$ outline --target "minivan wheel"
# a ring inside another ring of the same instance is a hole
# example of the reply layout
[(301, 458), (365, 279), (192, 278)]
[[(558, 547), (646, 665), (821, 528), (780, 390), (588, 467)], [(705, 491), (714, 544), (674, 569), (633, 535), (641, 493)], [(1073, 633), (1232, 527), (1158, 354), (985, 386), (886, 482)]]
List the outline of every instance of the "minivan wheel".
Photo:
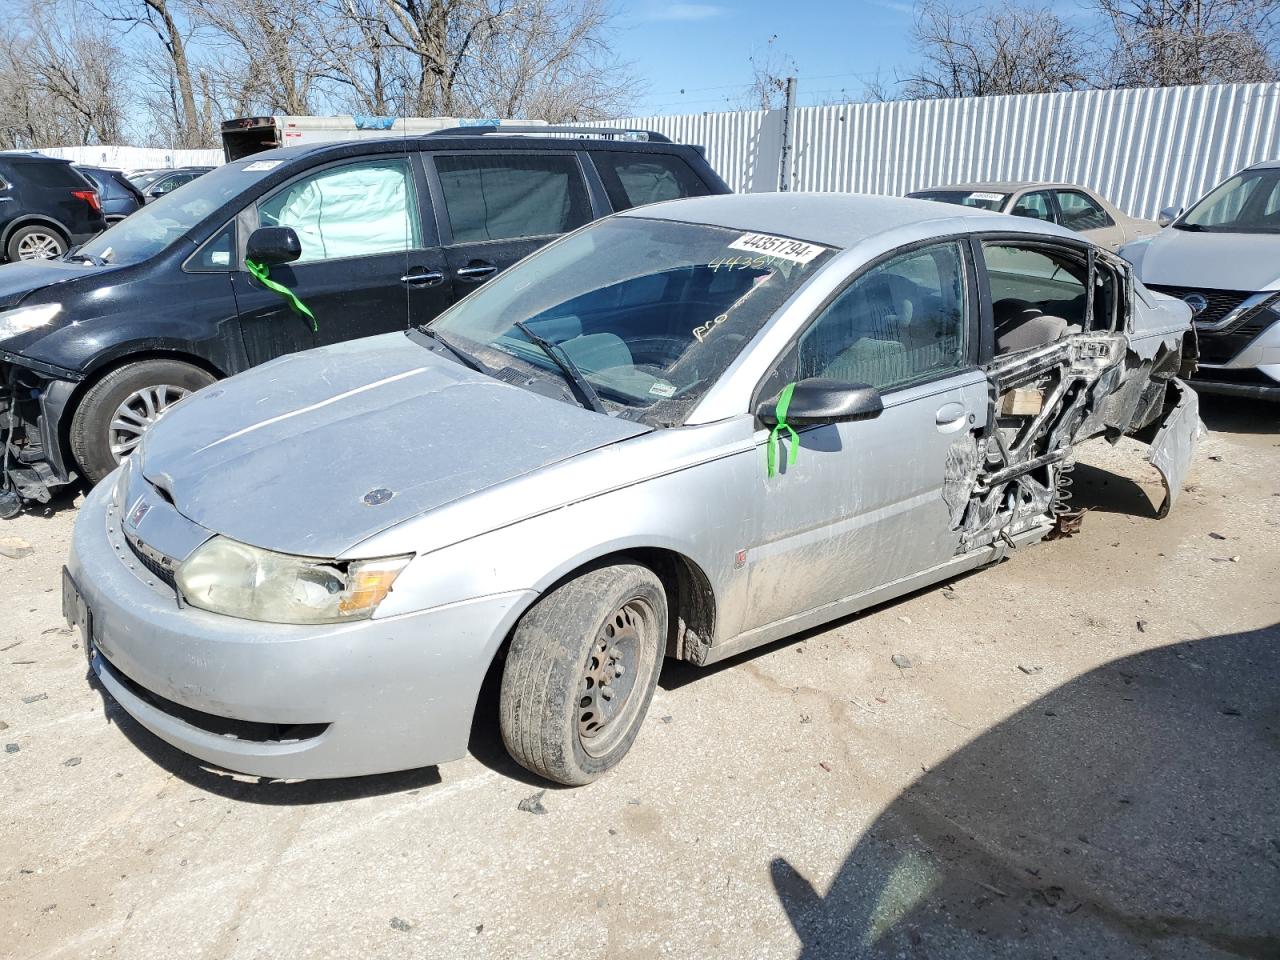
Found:
[(73, 415), (70, 433), (71, 450), (85, 477), (95, 484), (112, 471), (138, 444), (147, 430), (183, 397), (213, 382), (215, 377), (201, 368), (177, 360), (154, 359), (128, 364), (111, 371), (85, 393)]
[(504, 743), (514, 759), (529, 770), (555, 782), (570, 785), (588, 784), (619, 763), (629, 750), (641, 726), (656, 685), (666, 645), (668, 610), (663, 584), (650, 569), (636, 564), (618, 563), (591, 570), (551, 590), (524, 615), (514, 631), (503, 674), (500, 698), (500, 726)]
[(68, 245), (65, 239), (56, 231), (48, 227), (33, 224), (16, 230), (10, 238), (7, 245), (7, 254), (10, 261), (25, 261), (47, 259), (61, 256), (67, 252)]

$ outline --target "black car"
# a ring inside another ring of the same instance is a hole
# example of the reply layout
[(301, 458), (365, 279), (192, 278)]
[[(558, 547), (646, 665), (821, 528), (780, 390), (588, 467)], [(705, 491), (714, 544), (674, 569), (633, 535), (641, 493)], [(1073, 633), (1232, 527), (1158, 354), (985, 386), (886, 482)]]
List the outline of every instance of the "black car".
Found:
[(145, 199), (142, 193), (127, 179), (122, 171), (76, 164), (76, 169), (91, 181), (98, 190), (101, 204), (106, 221), (109, 225), (117, 222), (144, 205)]
[(215, 168), (207, 166), (187, 166), (145, 172), (130, 178), (130, 184), (144, 195), (144, 202), (149, 203)]
[(0, 153), (0, 260), (16, 261), (37, 260), (64, 255), (70, 247), (87, 240), (104, 229), (106, 225), (98, 191), (95, 186), (67, 161), (28, 153)]
[(650, 202), (729, 191), (696, 147), (674, 144), (661, 135), (618, 130), (481, 127), (448, 130), (417, 138), (338, 142), (262, 152), (220, 167), (142, 209), (64, 259), (0, 268), (0, 434), (6, 441), (0, 512), (18, 512), (21, 498), (46, 502), (51, 489), (81, 475), (95, 482), (112, 470), (170, 404), (215, 380), (291, 352), (422, 324), (489, 278), (552, 239), (609, 213)]

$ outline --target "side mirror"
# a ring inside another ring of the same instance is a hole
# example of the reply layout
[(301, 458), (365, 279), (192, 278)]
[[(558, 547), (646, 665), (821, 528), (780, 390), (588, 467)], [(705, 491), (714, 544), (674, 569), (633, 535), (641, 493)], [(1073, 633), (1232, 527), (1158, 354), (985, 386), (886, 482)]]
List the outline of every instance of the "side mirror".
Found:
[(1161, 210), (1157, 217), (1157, 225), (1162, 228), (1167, 227), (1181, 214), (1183, 208), (1177, 208), (1170, 206)]
[[(883, 410), (883, 402), (878, 390), (872, 386), (819, 378), (811, 378), (796, 382), (786, 416), (787, 423), (794, 427), (855, 421), (877, 417)], [(777, 424), (777, 397), (758, 408), (756, 416), (764, 424), (770, 426)]]
[(296, 261), (301, 255), (300, 239), (291, 227), (259, 227), (249, 236), (246, 247), (246, 258), (269, 266)]

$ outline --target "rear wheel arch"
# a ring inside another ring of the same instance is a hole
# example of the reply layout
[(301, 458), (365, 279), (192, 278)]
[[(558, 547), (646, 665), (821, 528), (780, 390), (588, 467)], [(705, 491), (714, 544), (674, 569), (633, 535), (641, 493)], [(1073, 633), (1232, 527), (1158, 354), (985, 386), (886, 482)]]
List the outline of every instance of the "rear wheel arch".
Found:
[(34, 214), (23, 214), (6, 225), (0, 236), (0, 249), (6, 248), (10, 239), (18, 230), (31, 226), (41, 226), (49, 228), (61, 236), (65, 242), (70, 243), (70, 235), (68, 230), (60, 223), (54, 219)]

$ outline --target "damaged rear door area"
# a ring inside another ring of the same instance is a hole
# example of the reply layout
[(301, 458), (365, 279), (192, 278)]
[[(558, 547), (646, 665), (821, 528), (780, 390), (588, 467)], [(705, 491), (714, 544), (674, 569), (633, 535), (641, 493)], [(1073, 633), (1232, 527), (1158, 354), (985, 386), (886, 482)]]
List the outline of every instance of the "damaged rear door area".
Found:
[(946, 497), (962, 553), (1038, 530), (1048, 532), (1059, 518), (1071, 516), (1071, 476), (1076, 445), (1099, 435), (1113, 441), (1132, 434), (1152, 444), (1148, 459), (1160, 472), (1166, 491), (1158, 515), (1166, 515), (1180, 489), (1190, 463), (1199, 421), (1195, 395), (1177, 377), (1194, 364), (1195, 344), (1188, 311), (1180, 303), (1160, 303), (1134, 282), (1126, 264), (1090, 245), (1039, 237), (1011, 236), (975, 240), (975, 257), (980, 263), (990, 407), (986, 426), (955, 443), (948, 462)]

